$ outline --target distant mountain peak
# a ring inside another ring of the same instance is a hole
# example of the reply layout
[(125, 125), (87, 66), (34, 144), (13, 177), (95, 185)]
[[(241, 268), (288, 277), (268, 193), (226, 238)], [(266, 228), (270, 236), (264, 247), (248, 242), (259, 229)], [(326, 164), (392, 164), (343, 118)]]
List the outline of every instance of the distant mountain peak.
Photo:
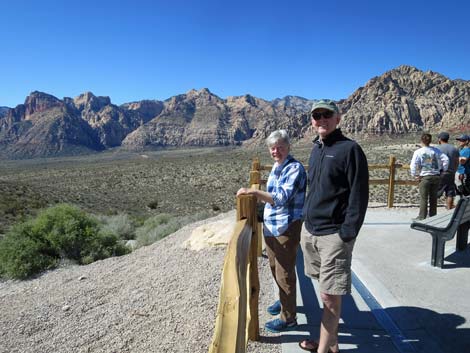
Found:
[(111, 104), (111, 99), (107, 96), (96, 96), (91, 92), (84, 92), (78, 96), (73, 99), (73, 102), (77, 109), (81, 111), (87, 109), (94, 111), (98, 111), (104, 107)]

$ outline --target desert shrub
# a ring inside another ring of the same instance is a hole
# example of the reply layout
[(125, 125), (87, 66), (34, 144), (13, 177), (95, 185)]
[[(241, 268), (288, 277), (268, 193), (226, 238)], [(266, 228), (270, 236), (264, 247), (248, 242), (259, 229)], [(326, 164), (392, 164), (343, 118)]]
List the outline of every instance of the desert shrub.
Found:
[(141, 227), (136, 229), (136, 233), (137, 247), (149, 245), (175, 232), (184, 226), (198, 220), (206, 218), (212, 215), (210, 212), (201, 212), (189, 216), (177, 217), (167, 214), (161, 214), (148, 218)]
[(98, 222), (83, 211), (76, 207), (66, 204), (63, 204), (46, 209), (38, 214), (33, 223), (33, 231), (41, 237), (48, 241), (51, 247), (58, 252), (61, 257), (73, 259), (79, 261), (84, 256), (83, 252), (94, 237), (97, 237), (100, 229)]
[(13, 227), (0, 242), (0, 272), (3, 276), (15, 278), (25, 278), (34, 274), (55, 266), (61, 258), (74, 259), (80, 264), (85, 264), (111, 256), (123, 255), (129, 251), (119, 240), (115, 234), (101, 229), (98, 220), (76, 207), (65, 204), (61, 204), (42, 211), (36, 218)]
[(51, 248), (45, 239), (37, 236), (32, 229), (32, 222), (25, 222), (12, 227), (5, 237), (0, 240), (0, 276), (14, 278), (23, 279), (49, 268), (55, 267), (58, 261), (58, 256)]
[(122, 213), (112, 216), (103, 216), (97, 217), (102, 224), (102, 231), (110, 233), (117, 235), (120, 239), (129, 240), (135, 238), (135, 226), (133, 221), (127, 214)]
[(178, 220), (174, 217), (168, 214), (158, 214), (158, 215), (151, 217), (146, 220), (142, 226), (136, 229), (136, 238), (138, 247), (152, 244), (152, 243), (163, 238), (179, 229), (180, 227)]
[(130, 252), (130, 249), (120, 242), (116, 235), (112, 233), (108, 232), (101, 231), (87, 243), (83, 250), (83, 255), (81, 259), (81, 264), (88, 264), (93, 262), (99, 260), (114, 256), (121, 256), (126, 254)]

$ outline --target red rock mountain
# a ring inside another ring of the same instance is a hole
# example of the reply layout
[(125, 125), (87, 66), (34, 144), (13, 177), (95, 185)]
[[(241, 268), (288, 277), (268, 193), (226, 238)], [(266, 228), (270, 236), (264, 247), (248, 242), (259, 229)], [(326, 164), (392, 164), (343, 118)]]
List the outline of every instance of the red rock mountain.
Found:
[[(302, 138), (310, 128), (308, 112), (313, 101), (301, 97), (291, 96), (268, 101), (249, 95), (221, 98), (202, 88), (172, 97), (164, 101), (146, 100), (124, 104), (120, 106), (112, 104), (109, 97), (100, 97), (87, 92), (73, 99), (67, 97), (61, 100), (46, 93), (34, 91), (26, 98), (25, 102), (12, 109), (2, 109), (0, 116), (0, 158), (25, 158), (95, 152), (114, 147), (136, 150), (151, 148), (190, 146), (216, 146), (261, 143), (272, 130), (285, 128), (293, 138)], [(343, 113), (341, 126), (346, 132), (373, 134), (400, 134), (425, 130), (431, 131), (445, 129), (454, 132), (470, 132), (470, 81), (452, 80), (432, 71), (424, 72), (410, 66), (401, 66), (368, 81), (365, 86), (358, 89), (349, 97), (338, 102)]]

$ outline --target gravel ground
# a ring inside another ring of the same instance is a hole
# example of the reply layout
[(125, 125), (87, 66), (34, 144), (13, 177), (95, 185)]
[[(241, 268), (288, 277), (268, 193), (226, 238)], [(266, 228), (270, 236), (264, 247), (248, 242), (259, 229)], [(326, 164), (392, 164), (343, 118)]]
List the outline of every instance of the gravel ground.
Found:
[[(37, 278), (25, 281), (0, 281), (0, 353), (45, 353), (90, 352), (109, 353), (132, 352), (139, 353), (162, 352), (207, 352), (213, 334), (225, 248), (213, 248), (196, 251), (184, 249), (181, 245), (195, 227), (229, 216), (234, 218), (234, 211), (192, 224), (150, 246), (142, 248), (126, 256), (108, 259), (85, 266), (70, 265), (44, 274)], [(274, 290), (266, 258), (259, 258), (259, 268), (261, 292), (260, 299), (260, 327), (268, 318), (264, 308), (274, 300)], [(260, 328), (261, 342), (249, 342), (248, 352), (271, 353), (281, 353), (281, 348), (278, 339)]]

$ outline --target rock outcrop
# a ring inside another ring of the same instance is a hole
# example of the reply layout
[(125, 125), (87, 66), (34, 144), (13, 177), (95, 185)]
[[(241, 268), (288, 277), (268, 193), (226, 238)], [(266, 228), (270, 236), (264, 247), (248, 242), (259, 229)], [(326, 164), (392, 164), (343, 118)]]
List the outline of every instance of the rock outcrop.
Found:
[(132, 150), (150, 147), (185, 146), (212, 146), (237, 145), (247, 141), (261, 141), (275, 128), (285, 128), (290, 131), (293, 136), (298, 136), (307, 119), (298, 119), (300, 111), (286, 105), (275, 106), (270, 102), (248, 95), (236, 97), (229, 97), (225, 100), (215, 95), (205, 88), (200, 90), (192, 90), (187, 93), (173, 97), (166, 101), (163, 111), (156, 117), (127, 136), (122, 145)]
[(344, 113), (342, 125), (346, 131), (351, 132), (402, 134), (413, 131), (447, 129), (453, 131), (463, 130), (468, 132), (470, 120), (470, 81), (456, 80), (451, 80), (440, 74), (431, 71), (424, 72), (410, 66), (403, 65), (369, 81), (365, 86), (360, 88), (341, 104)]
[[(122, 108), (112, 104), (109, 97), (100, 97), (94, 96), (92, 92), (87, 92), (71, 100), (66, 98), (69, 105), (74, 107), (78, 112), (82, 119), (86, 121), (96, 132), (99, 136), (100, 142), (105, 148), (120, 146), (124, 138), (131, 132), (155, 116), (148, 117), (149, 112), (153, 110), (142, 102), (143, 112), (141, 115), (139, 105), (134, 104), (131, 109)], [(158, 114), (158, 109), (152, 109)]]
[(26, 98), (25, 102), (12, 109), (7, 110), (5, 115), (0, 118), (0, 147), (1, 155), (13, 158), (28, 158), (89, 153), (121, 145), (122, 140), (130, 133), (160, 113), (163, 107), (163, 103), (159, 102), (132, 104), (128, 107), (119, 107), (112, 104), (109, 97), (95, 97), (91, 92), (87, 92), (73, 99), (66, 97), (62, 100), (46, 93), (34, 91)]
[(0, 118), (4, 117), (10, 109), (9, 107), (0, 106)]

